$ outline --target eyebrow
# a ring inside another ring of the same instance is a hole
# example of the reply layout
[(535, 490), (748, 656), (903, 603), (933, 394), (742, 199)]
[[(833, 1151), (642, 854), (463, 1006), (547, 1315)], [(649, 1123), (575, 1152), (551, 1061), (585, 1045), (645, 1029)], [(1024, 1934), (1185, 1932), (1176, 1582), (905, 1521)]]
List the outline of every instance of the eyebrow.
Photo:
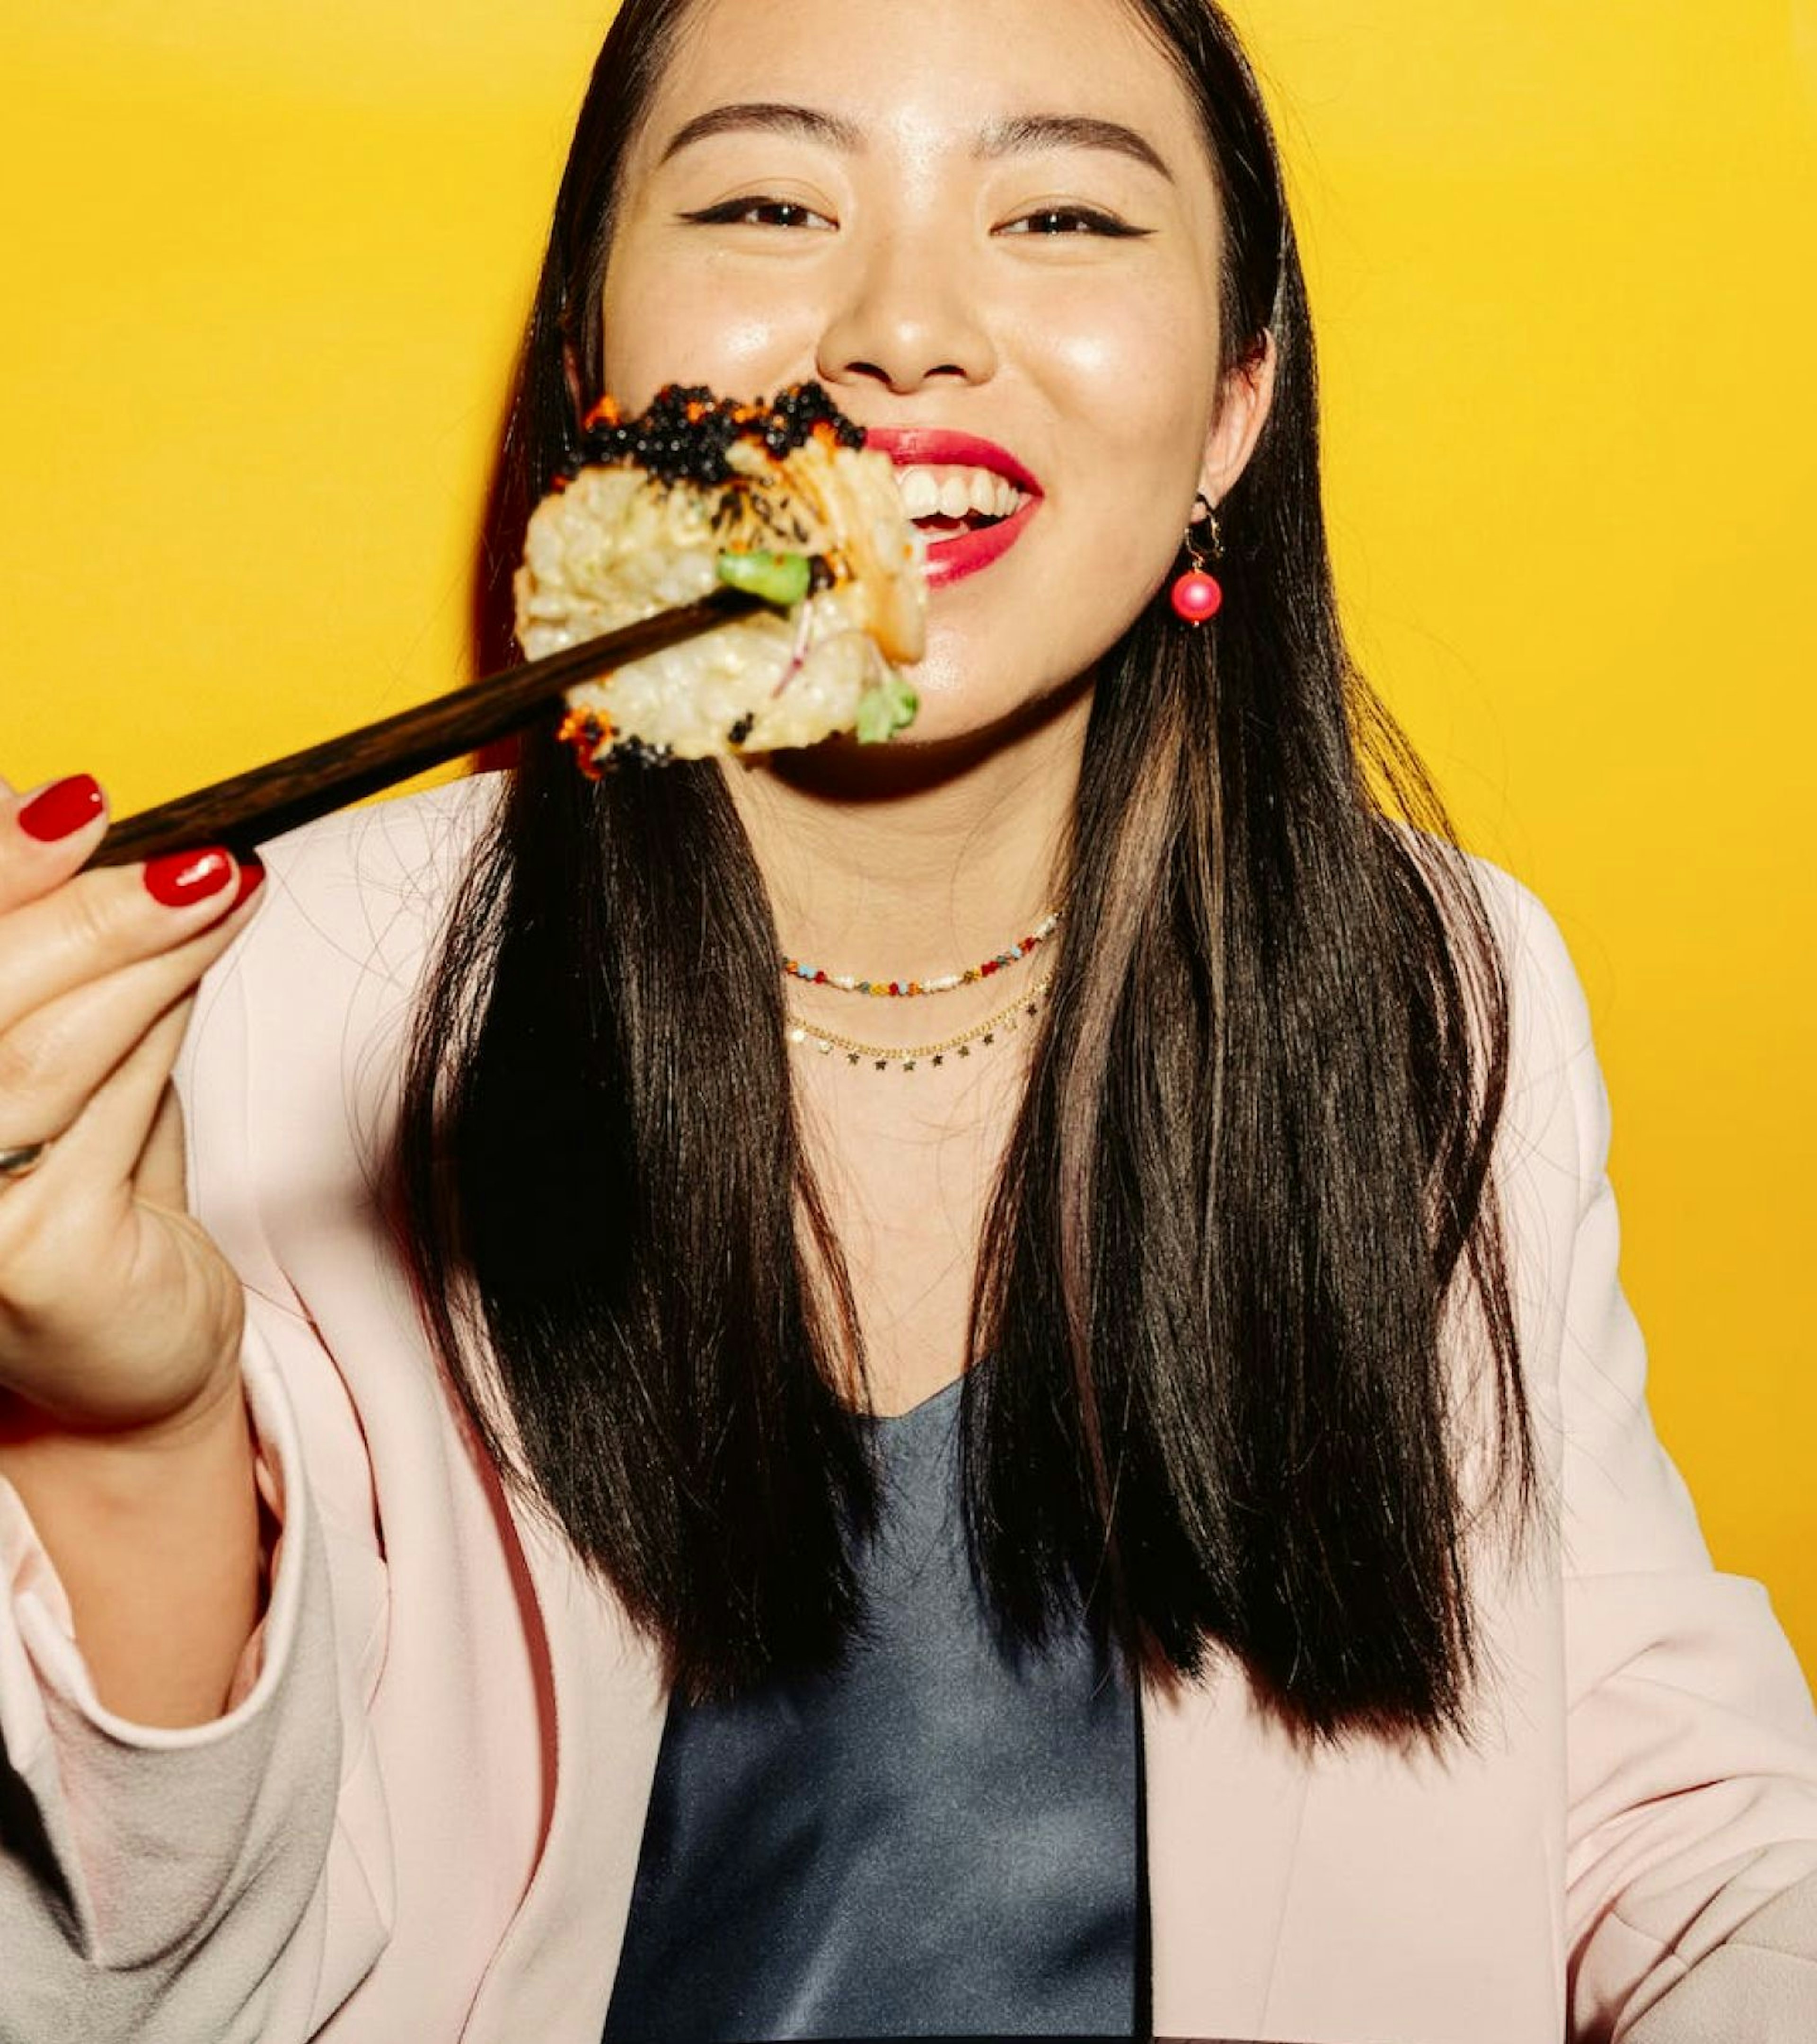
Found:
[(1156, 149), (1137, 131), (1117, 122), (1097, 117), (1055, 115), (1024, 115), (993, 124), (984, 134), (978, 152), (981, 157), (993, 159), (1057, 149), (1083, 149), (1107, 151), (1122, 155), (1152, 170), (1172, 182), (1173, 173)]
[[(1158, 152), (1139, 132), (1120, 123), (1092, 117), (1029, 113), (993, 124), (982, 135), (976, 153), (988, 160), (1057, 149), (1100, 150), (1120, 154), (1173, 181), (1173, 174)], [(818, 141), (854, 154), (866, 148), (865, 136), (858, 125), (815, 108), (789, 102), (732, 102), (709, 110), (688, 121), (672, 136), (659, 159), (664, 163), (690, 146), (724, 134), (742, 132), (778, 133)]]
[(816, 109), (787, 102), (763, 102), (727, 104), (711, 110), (686, 122), (669, 141), (660, 161), (666, 163), (687, 148), (724, 133), (751, 131), (786, 133), (824, 143), (851, 153), (861, 152), (866, 145), (862, 133), (855, 124)]

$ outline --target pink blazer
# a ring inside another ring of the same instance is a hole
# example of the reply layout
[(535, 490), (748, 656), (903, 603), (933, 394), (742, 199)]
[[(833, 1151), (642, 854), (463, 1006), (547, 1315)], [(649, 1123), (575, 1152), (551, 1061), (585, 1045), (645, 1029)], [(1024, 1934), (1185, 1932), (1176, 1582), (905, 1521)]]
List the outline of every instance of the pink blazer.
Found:
[[(597, 2044), (626, 1915), (666, 1700), (647, 1648), (543, 1523), (511, 1505), (451, 1416), (370, 1193), (421, 959), (489, 789), (471, 782), (329, 821), (275, 848), (267, 906), (198, 1003), (185, 1070), (196, 1207), (243, 1271), (249, 1297), (246, 1379), (284, 1527), (269, 1613), (225, 1717), (196, 1731), (154, 1733), (100, 1708), (71, 1634), (63, 1593), (14, 1495), (0, 1486), (0, 1558), (12, 1595), (0, 1631), (0, 2040), (206, 2044)], [(1641, 1339), (1618, 1288), (1616, 1214), (1604, 1171), (1608, 1122), (1581, 994), (1556, 929), (1531, 895), (1485, 869), (1514, 960), (1517, 1061), (1500, 1170), (1515, 1232), (1519, 1311), (1550, 1493), (1543, 1535), (1517, 1570), (1485, 1558), (1477, 1582), (1492, 1676), (1473, 1746), (1436, 1758), (1372, 1742), (1307, 1754), (1279, 1735), (1231, 1665), (1176, 1700), (1145, 1700), (1155, 2023), (1161, 2035), (1351, 2044), (1712, 2044), (1817, 2039), (1817, 1730), (1806, 1685), (1757, 1586), (1712, 1573), (1688, 1499), (1650, 1427)]]

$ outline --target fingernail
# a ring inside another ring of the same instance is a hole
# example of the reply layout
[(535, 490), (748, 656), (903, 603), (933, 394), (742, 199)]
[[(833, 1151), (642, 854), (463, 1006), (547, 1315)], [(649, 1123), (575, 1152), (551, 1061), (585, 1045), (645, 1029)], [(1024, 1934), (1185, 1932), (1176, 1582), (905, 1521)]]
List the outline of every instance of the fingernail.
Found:
[(41, 842), (52, 842), (71, 836), (100, 816), (104, 805), (102, 790), (94, 778), (85, 774), (65, 778), (48, 786), (29, 800), (17, 813), (17, 824), (29, 836)]
[(265, 879), (265, 870), (256, 857), (248, 855), (240, 859), (238, 881), (232, 907), (236, 909), (255, 892)]
[(233, 863), (226, 851), (213, 847), (205, 851), (167, 855), (149, 861), (144, 869), (144, 883), (149, 893), (162, 905), (175, 908), (187, 906), (216, 893), (226, 886), (234, 874)]

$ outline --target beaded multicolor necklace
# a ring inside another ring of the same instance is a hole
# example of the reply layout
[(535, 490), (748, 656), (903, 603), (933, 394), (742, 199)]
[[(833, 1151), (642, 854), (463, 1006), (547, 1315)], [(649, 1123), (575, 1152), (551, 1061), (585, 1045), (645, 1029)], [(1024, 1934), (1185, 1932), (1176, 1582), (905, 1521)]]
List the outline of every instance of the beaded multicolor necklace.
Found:
[(824, 1058), (841, 1054), (851, 1067), (869, 1063), (879, 1073), (894, 1067), (912, 1074), (922, 1066), (939, 1069), (951, 1058), (970, 1059), (975, 1047), (993, 1047), (1001, 1035), (1018, 1032), (1024, 1020), (1035, 1018), (1052, 981), (1050, 974), (1016, 1001), (963, 1032), (936, 1043), (912, 1047), (874, 1046), (828, 1031), (790, 1011), (786, 1035), (790, 1044), (810, 1045)]
[(1062, 912), (1057, 909), (1044, 916), (1034, 929), (1009, 949), (966, 970), (923, 980), (905, 981), (867, 978), (852, 974), (833, 974), (786, 956), (779, 961), (784, 974), (806, 982), (874, 997), (911, 998), (947, 993), (985, 980), (1022, 962), (1054, 934)]

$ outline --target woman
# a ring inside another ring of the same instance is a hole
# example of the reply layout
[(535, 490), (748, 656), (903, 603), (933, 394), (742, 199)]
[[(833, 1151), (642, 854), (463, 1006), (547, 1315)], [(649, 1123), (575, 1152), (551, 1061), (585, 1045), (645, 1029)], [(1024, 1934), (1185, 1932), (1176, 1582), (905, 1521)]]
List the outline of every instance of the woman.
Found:
[[(494, 817), (482, 782), (336, 822), (277, 848), (272, 884), (207, 851), (143, 874), (78, 874), (103, 824), (99, 791), (79, 778), (14, 803), (0, 843), (0, 1350), (11, 1625), (0, 1637), (9, 2038), (522, 2038), (1082, 2030), (1407, 2040), (1802, 2036), (1817, 1934), (1817, 1730), (1797, 1668), (1755, 1593), (1714, 1576), (1645, 1416), (1639, 1346), (1615, 1285), (1604, 1102), (1569, 962), (1531, 899), (1450, 848), (1417, 770), (1343, 658), (1319, 518), (1312, 344), (1272, 141), (1231, 32), (1203, 0), (630, 2), (604, 50), (565, 179), (501, 472), (507, 550), (599, 394), (636, 405), (671, 378), (749, 394), (813, 376), (908, 469), (1020, 500), (1009, 548), (936, 520), (931, 642), (913, 731), (889, 752), (581, 780), (550, 740), (531, 744)], [(878, 980), (1011, 961), (932, 1001), (868, 1002), (778, 969), (778, 951)], [(1208, 624), (1177, 614), (1169, 594), (1203, 557), (1227, 593)], [(182, 1038), (189, 1172), (167, 1078)]]

